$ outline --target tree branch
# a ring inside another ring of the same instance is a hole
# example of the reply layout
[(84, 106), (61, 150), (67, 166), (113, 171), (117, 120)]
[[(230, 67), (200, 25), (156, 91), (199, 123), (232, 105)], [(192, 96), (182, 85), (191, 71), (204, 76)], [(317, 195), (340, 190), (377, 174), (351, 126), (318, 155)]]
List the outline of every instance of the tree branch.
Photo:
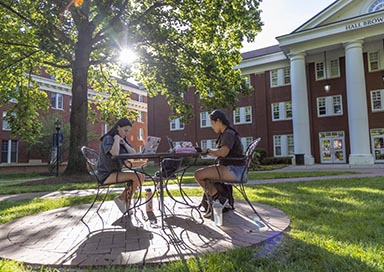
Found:
[(24, 56), (24, 57), (18, 59), (8, 65), (1, 70), (0, 71), (1, 72), (2, 72), (10, 68), (11, 67), (15, 66), (15, 64), (19, 63), (25, 60), (26, 59), (27, 59), (33, 55), (39, 52), (40, 51), (34, 51), (29, 54)]
[(65, 65), (59, 65), (59, 64), (47, 61), (44, 61), (43, 63), (57, 68), (64, 69), (68, 69), (72, 67), (71, 64)]

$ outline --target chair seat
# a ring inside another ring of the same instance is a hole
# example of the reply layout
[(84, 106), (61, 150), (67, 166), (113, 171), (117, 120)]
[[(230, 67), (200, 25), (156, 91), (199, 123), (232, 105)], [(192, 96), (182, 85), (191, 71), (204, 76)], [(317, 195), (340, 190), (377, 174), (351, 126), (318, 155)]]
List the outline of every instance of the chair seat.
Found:
[(208, 179), (210, 180), (205, 180), (206, 182), (215, 183), (221, 183), (229, 185), (247, 184), (247, 180), (237, 181), (232, 181), (234, 182), (220, 180)]

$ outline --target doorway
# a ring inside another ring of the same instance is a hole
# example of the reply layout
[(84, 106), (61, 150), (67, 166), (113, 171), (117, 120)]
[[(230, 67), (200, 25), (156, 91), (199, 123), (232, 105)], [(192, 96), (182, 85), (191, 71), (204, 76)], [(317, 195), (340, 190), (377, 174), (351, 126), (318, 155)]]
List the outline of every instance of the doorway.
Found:
[(372, 136), (373, 150), (373, 151), (375, 162), (384, 162), (384, 135), (374, 135), (376, 136)]
[(345, 155), (345, 144), (344, 137), (326, 137), (320, 139), (320, 149), (321, 163), (344, 163), (346, 162)]

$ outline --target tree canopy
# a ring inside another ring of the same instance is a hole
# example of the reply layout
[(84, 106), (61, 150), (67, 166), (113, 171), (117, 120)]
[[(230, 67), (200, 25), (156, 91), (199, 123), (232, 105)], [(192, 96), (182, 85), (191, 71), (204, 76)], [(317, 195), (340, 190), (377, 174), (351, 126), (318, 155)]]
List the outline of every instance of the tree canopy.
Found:
[[(165, 95), (174, 115), (185, 120), (192, 118), (192, 106), (184, 103), (182, 93), (186, 92), (190, 86), (194, 86), (201, 99), (200, 104), (206, 109), (235, 107), (239, 94), (247, 94), (249, 90), (242, 78), (239, 70), (233, 69), (241, 60), (240, 50), (244, 40), (251, 42), (261, 29), (259, 1), (253, 0), (99, 0), (1, 0), (0, 6), (0, 88), (5, 91), (0, 92), (0, 105), (6, 105), (12, 97), (18, 101), (11, 110), (15, 113), (8, 116), (13, 134), (18, 136), (29, 142), (33, 142), (41, 129), (39, 112), (48, 109), (48, 100), (44, 92), (38, 91), (38, 87), (31, 79), (32, 74), (40, 74), (42, 69), (54, 76), (56, 81), (72, 86), (72, 102), (70, 122), (70, 144), (67, 174), (76, 173), (86, 168), (79, 154), (79, 146), (86, 144), (87, 136), (88, 97), (88, 89), (91, 88), (97, 92), (109, 94), (107, 98), (99, 96), (96, 104), (106, 121), (129, 114), (126, 107), (130, 94), (123, 93), (114, 78), (119, 77), (125, 79), (133, 77), (142, 83), (150, 96)], [(127, 65), (119, 61), (119, 53), (128, 48), (137, 55), (136, 61)]]

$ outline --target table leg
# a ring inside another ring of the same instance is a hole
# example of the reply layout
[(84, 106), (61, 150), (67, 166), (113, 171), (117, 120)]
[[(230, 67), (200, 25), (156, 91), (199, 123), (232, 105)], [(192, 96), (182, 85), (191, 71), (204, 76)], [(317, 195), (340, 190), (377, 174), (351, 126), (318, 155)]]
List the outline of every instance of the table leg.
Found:
[(160, 176), (159, 174), (159, 179), (160, 193), (159, 191), (160, 197), (160, 204), (161, 222), (161, 226), (163, 230), (164, 228), (164, 212), (165, 214), (164, 205), (164, 194), (163, 185), (162, 168), (162, 161), (160, 157), (159, 164), (159, 170)]

